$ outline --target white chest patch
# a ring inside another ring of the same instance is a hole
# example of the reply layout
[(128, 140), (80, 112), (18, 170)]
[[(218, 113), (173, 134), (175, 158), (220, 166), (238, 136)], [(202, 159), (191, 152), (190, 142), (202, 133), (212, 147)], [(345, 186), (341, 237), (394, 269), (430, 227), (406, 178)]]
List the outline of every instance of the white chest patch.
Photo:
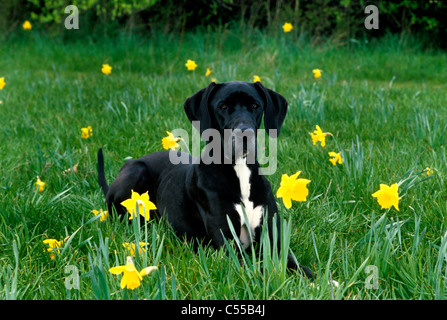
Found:
[[(246, 157), (241, 159), (237, 159), (234, 168), (239, 181), (240, 188), (241, 192), (241, 201), (245, 209), (243, 209), (240, 203), (235, 204), (235, 210), (239, 213), (241, 224), (241, 231), (239, 238), (245, 250), (249, 246), (252, 241), (250, 234), (254, 237), (255, 229), (261, 223), (261, 219), (263, 215), (264, 210), (261, 205), (254, 207), (253, 202), (249, 200), (251, 184), (250, 186), (250, 178), (251, 172), (246, 163)], [(245, 210), (245, 214), (247, 218), (247, 224), (244, 215), (243, 210)], [(250, 228), (250, 233), (249, 232), (247, 228)]]

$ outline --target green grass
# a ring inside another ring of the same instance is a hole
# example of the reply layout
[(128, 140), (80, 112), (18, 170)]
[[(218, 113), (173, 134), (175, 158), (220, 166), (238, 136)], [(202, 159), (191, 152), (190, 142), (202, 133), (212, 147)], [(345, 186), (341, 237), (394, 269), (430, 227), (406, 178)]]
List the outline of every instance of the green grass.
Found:
[[(274, 38), (257, 31), (250, 37), (240, 37), (238, 31), (226, 30), (221, 33), (187, 33), (181, 42), (177, 35), (156, 35), (153, 39), (123, 38), (96, 43), (88, 40), (66, 43), (33, 33), (0, 44), (0, 77), (5, 77), (6, 86), (0, 92), (0, 160), (0, 299), (382, 299), (446, 299), (447, 228), (446, 155), (447, 87), (447, 61), (445, 53), (427, 52), (409, 38), (404, 47), (393, 36), (378, 42), (355, 43), (349, 48), (327, 45), (313, 48), (305, 39), (290, 39), (286, 33)], [(147, 153), (162, 150), (161, 140), (167, 130), (182, 128), (190, 132), (191, 127), (182, 108), (186, 98), (207, 85), (213, 76), (220, 82), (232, 80), (252, 81), (255, 74), (260, 76), (263, 83), (286, 97), (290, 106), (278, 143), (278, 170), (268, 178), (275, 194), (283, 173), (292, 174), (301, 169), (301, 177), (310, 179), (308, 201), (295, 203), (289, 211), (278, 198), (279, 211), (290, 225), (283, 234), (299, 261), (313, 270), (318, 278), (313, 286), (296, 274), (284, 272), (282, 255), (268, 250), (265, 237), (261, 244), (268, 260), (248, 254), (244, 261), (237, 259), (237, 246), (229, 244), (225, 250), (215, 251), (204, 248), (193, 254), (190, 244), (177, 239), (165, 223), (152, 221), (145, 226), (130, 225), (109, 219), (106, 223), (94, 218), (90, 210), (104, 208), (104, 200), (96, 181), (96, 151), (104, 147), (107, 180), (111, 182), (127, 157), (137, 158)], [(158, 264), (158, 270), (144, 278), (141, 286), (133, 291), (120, 289), (121, 277), (108, 273), (110, 267), (124, 264), (129, 253), (122, 242), (149, 242), (147, 250), (134, 258), (137, 269)], [(382, 210), (372, 195), (381, 185), (400, 182), (400, 187), (400, 210)], [(313, 145), (309, 134), (318, 123), (325, 132), (331, 132), (325, 148)], [(71, 273), (66, 271), (67, 265), (76, 267), (80, 276), (80, 289), (67, 290), (65, 284)], [(42, 241), (48, 238), (66, 241), (53, 260)], [(378, 289), (368, 289), (370, 272), (366, 272), (369, 265), (377, 267)], [(345, 162), (335, 167), (328, 161), (328, 151), (341, 152)], [(93, 136), (87, 140), (81, 139), (80, 129), (89, 125), (93, 127)], [(184, 65), (187, 59), (194, 59), (199, 66), (194, 72), (188, 72)], [(38, 175), (47, 185), (42, 193), (36, 192), (34, 184)], [(114, 67), (110, 76), (103, 75), (100, 71), (103, 62)], [(315, 80), (312, 75), (313, 68), (323, 69), (323, 78)], [(78, 163), (77, 173), (63, 173)], [(207, 66), (214, 70), (210, 77), (204, 77)], [(435, 172), (428, 178), (424, 170), (427, 166)], [(329, 282), (332, 278), (340, 284), (336, 289)]]

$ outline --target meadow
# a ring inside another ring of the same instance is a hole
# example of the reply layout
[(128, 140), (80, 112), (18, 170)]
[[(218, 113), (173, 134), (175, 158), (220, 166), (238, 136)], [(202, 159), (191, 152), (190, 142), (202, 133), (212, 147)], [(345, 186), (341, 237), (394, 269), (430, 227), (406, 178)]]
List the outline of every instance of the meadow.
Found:
[[(5, 85), (0, 92), (0, 193), (0, 299), (431, 299), (445, 299), (447, 295), (447, 173), (446, 169), (447, 91), (447, 58), (445, 52), (425, 49), (413, 38), (390, 36), (374, 41), (352, 40), (348, 47), (330, 43), (315, 45), (305, 37), (294, 37), (282, 32), (275, 35), (255, 31), (245, 36), (238, 30), (190, 32), (183, 36), (158, 34), (149, 39), (131, 36), (95, 41), (89, 39), (68, 41), (48, 37), (32, 31), (0, 43), (0, 77), (4, 77)], [(270, 251), (265, 236), (261, 243), (264, 259), (249, 251), (243, 261), (237, 258), (238, 244), (230, 243), (221, 251), (201, 247), (194, 253), (191, 244), (178, 239), (164, 221), (152, 221), (143, 225), (108, 218), (102, 222), (91, 210), (105, 210), (104, 198), (97, 182), (97, 150), (103, 147), (107, 180), (111, 183), (126, 160), (164, 149), (161, 140), (167, 132), (180, 127), (191, 132), (191, 126), (183, 110), (183, 100), (209, 84), (212, 78), (219, 82), (238, 80), (251, 82), (256, 74), (264, 85), (282, 94), (289, 101), (289, 110), (277, 142), (278, 164), (275, 174), (268, 176), (275, 195), (283, 175), (301, 171), (300, 178), (310, 179), (308, 199), (286, 209), (281, 198), (276, 201), (286, 229), (280, 236), (286, 240), (283, 248)], [(124, 265), (131, 252), (122, 243), (136, 243), (134, 262), (137, 270), (158, 265), (157, 270), (144, 277), (139, 287), (133, 290), (120, 288), (121, 275), (110, 274), (109, 268)], [(383, 184), (399, 184), (399, 208), (382, 209), (372, 194)], [(290, 247), (300, 263), (311, 268), (317, 276), (313, 284), (295, 273), (285, 271), (283, 257)], [(311, 134), (317, 125), (333, 135), (326, 136), (326, 147), (312, 143)], [(329, 160), (328, 152), (339, 152), (344, 162), (334, 166)], [(48, 251), (47, 238), (63, 241), (59, 250)], [(184, 64), (189, 58), (199, 65), (194, 71), (188, 71)], [(87, 139), (81, 138), (81, 129), (90, 126), (93, 134)], [(107, 76), (100, 71), (103, 64), (109, 64), (113, 71)], [(35, 186), (38, 176), (45, 184), (41, 193)], [(311, 71), (317, 67), (323, 75), (317, 80)], [(205, 76), (208, 67), (213, 73)]]

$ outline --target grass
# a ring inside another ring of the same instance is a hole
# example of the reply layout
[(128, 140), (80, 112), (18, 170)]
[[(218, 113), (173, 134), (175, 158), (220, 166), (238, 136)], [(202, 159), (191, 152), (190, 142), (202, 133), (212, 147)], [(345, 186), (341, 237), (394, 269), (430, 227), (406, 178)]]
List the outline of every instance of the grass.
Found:
[[(256, 32), (250, 37), (240, 37), (237, 31), (225, 30), (220, 33), (187, 33), (182, 40), (176, 35), (156, 35), (151, 40), (131, 37), (95, 43), (87, 39), (67, 43), (32, 32), (0, 44), (0, 77), (5, 77), (6, 86), (0, 91), (1, 189), (0, 222), (0, 299), (435, 299), (446, 299), (447, 228), (446, 155), (447, 81), (445, 53), (426, 51), (410, 39), (403, 46), (395, 37), (369, 43), (355, 42), (350, 48), (327, 45), (312, 48), (304, 38), (290, 39), (286, 33), (275, 37)], [(153, 221), (143, 226), (111, 220), (100, 222), (90, 211), (105, 207), (96, 179), (96, 151), (104, 147), (107, 180), (111, 182), (127, 157), (137, 158), (147, 153), (162, 150), (161, 139), (167, 130), (182, 128), (190, 132), (191, 127), (181, 106), (186, 98), (207, 85), (213, 76), (220, 82), (231, 80), (252, 81), (253, 75), (259, 75), (263, 83), (286, 97), (290, 107), (278, 141), (278, 169), (269, 179), (276, 194), (282, 173), (292, 174), (301, 169), (301, 177), (310, 179), (308, 201), (295, 203), (289, 211), (278, 198), (278, 206), (286, 227), (282, 237), (289, 240), (291, 249), (302, 264), (310, 267), (318, 275), (314, 286), (296, 274), (284, 272), (283, 255), (287, 247), (270, 252), (264, 236), (261, 244), (267, 260), (248, 253), (242, 262), (237, 258), (238, 246), (230, 243), (220, 252), (201, 247), (195, 254), (190, 244), (176, 238), (166, 223)], [(120, 277), (107, 272), (110, 267), (124, 265), (129, 252), (122, 243), (149, 242), (145, 251), (136, 253), (135, 264), (138, 269), (157, 264), (159, 270), (145, 277), (140, 288), (133, 290), (120, 289)], [(372, 195), (382, 184), (399, 183), (400, 211), (394, 209), (382, 210)], [(325, 148), (313, 145), (309, 134), (317, 124), (325, 131), (332, 133)], [(49, 238), (65, 241), (53, 260), (42, 241)], [(344, 163), (335, 167), (328, 161), (328, 151), (341, 152)], [(81, 127), (93, 127), (93, 137), (81, 140)], [(39, 194), (34, 187), (37, 175), (46, 183), (45, 190)], [(199, 67), (190, 73), (184, 66), (187, 59), (195, 60)], [(112, 74), (106, 77), (100, 71), (103, 62), (112, 65)], [(311, 75), (314, 68), (323, 69), (323, 77), (317, 80)], [(73, 288), (75, 271), (79, 274), (79, 289)], [(214, 71), (209, 78), (204, 76), (207, 66)], [(371, 269), (377, 271), (377, 282), (373, 282)], [(429, 177), (424, 170), (427, 166), (434, 171)], [(64, 172), (78, 164), (76, 172)], [(337, 280), (339, 287), (333, 286), (329, 280)]]

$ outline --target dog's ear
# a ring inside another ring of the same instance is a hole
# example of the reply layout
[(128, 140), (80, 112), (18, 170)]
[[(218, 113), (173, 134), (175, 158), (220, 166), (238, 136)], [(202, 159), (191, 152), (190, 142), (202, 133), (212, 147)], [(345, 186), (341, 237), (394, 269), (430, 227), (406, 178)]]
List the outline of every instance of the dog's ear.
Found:
[(211, 116), (209, 112), (208, 106), (210, 94), (216, 86), (216, 83), (212, 82), (206, 88), (202, 89), (186, 100), (184, 104), (184, 109), (186, 114), (188, 118), (191, 122), (196, 121), (200, 121), (200, 128), (195, 127), (199, 130), (201, 135), (205, 129), (211, 128), (212, 122)]
[(264, 100), (265, 105), (264, 108), (264, 126), (266, 131), (270, 136), (269, 129), (276, 129), (276, 136), (272, 135), (275, 139), (278, 135), (279, 137), (281, 127), (286, 115), (287, 111), (288, 103), (286, 99), (281, 95), (272, 90), (265, 88), (259, 81), (254, 83), (256, 89), (259, 91)]

